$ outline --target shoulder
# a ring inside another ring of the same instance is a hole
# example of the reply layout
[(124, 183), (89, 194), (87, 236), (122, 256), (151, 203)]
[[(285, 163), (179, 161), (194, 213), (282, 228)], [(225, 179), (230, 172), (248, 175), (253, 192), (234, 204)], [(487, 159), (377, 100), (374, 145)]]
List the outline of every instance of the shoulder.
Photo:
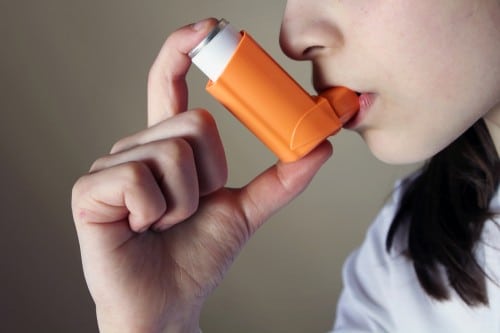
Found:
[(368, 229), (363, 242), (359, 248), (349, 255), (343, 267), (343, 290), (337, 307), (336, 330), (341, 331), (346, 328), (368, 329), (372, 331), (390, 331), (394, 327), (394, 323), (392, 306), (398, 297), (395, 293), (403, 285), (415, 285), (416, 279), (411, 264), (403, 253), (406, 246), (402, 237), (397, 237), (391, 252), (386, 251), (386, 237), (399, 204), (402, 194), (412, 177), (395, 182), (392, 194)]
[[(343, 268), (343, 290), (338, 303), (334, 332), (419, 332), (434, 331), (467, 332), (475, 331), (498, 332), (500, 325), (497, 314), (500, 309), (500, 290), (496, 281), (500, 281), (500, 252), (495, 244), (500, 243), (500, 229), (499, 218), (487, 222), (483, 236), (483, 241), (478, 248), (485, 260), (487, 273), (495, 282), (488, 281), (490, 288), (490, 307), (470, 309), (455, 294), (449, 302), (436, 302), (427, 295), (419, 285), (412, 263), (404, 254), (406, 247), (407, 231), (406, 226), (401, 227), (390, 252), (386, 250), (386, 238), (405, 189), (415, 175), (395, 183), (393, 194), (381, 210), (368, 230), (361, 246), (348, 257)], [(492, 202), (492, 211), (500, 214), (500, 199), (498, 193)], [(457, 317), (463, 318), (465, 322), (456, 322)]]
[(361, 246), (356, 252), (364, 252), (371, 253), (375, 256), (372, 259), (381, 264), (392, 258), (399, 257), (406, 249), (406, 236), (407, 230), (406, 226), (402, 226), (398, 232), (397, 236), (394, 241), (391, 251), (386, 251), (386, 239), (394, 218), (398, 210), (400, 203), (405, 191), (409, 185), (415, 178), (417, 174), (413, 174), (403, 179), (396, 181), (391, 195), (377, 215), (367, 231), (363, 242)]

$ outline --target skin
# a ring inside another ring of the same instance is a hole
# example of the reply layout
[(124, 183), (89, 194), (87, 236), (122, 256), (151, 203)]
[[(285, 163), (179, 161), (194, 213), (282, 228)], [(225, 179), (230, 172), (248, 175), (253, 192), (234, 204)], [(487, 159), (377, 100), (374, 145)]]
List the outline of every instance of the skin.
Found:
[[(73, 187), (72, 209), (80, 244), (85, 277), (95, 304), (100, 332), (197, 332), (199, 317), (204, 301), (220, 282), (232, 262), (251, 235), (273, 214), (301, 193), (333, 151), (327, 141), (300, 161), (288, 164), (276, 163), (241, 189), (225, 188), (227, 169), (224, 153), (214, 120), (206, 110), (187, 110), (187, 90), (185, 78), (190, 62), (187, 54), (207, 33), (216, 22), (212, 19), (178, 29), (167, 39), (151, 69), (148, 82), (148, 128), (116, 143), (108, 156), (100, 157)], [(283, 21), (281, 43), (283, 49), (291, 58), (313, 61), (315, 84), (318, 90), (337, 85), (345, 85), (358, 91), (375, 93), (375, 102), (354, 129), (361, 134), (375, 155), (386, 161), (397, 163), (422, 160), (438, 152), (481, 117), (485, 118), (498, 147), (499, 143), (500, 59), (500, 4), (497, 0), (387, 1), (376, 0), (330, 1), (288, 1)]]

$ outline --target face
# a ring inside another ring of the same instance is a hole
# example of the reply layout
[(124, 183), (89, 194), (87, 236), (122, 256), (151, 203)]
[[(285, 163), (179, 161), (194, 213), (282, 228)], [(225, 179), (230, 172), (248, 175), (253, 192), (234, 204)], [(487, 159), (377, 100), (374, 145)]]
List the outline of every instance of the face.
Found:
[(489, 118), (491, 124), (497, 124), (500, 131), (500, 0), (492, 0), (290, 0), (287, 4), (283, 20), (280, 42), (285, 53), (295, 59), (312, 61), (314, 85), (318, 91), (339, 85), (346, 86), (362, 94), (360, 98), (361, 110), (348, 126), (362, 135), (372, 151), (379, 159), (391, 163), (409, 163), (427, 159), (438, 152), (450, 143), (481, 117)]

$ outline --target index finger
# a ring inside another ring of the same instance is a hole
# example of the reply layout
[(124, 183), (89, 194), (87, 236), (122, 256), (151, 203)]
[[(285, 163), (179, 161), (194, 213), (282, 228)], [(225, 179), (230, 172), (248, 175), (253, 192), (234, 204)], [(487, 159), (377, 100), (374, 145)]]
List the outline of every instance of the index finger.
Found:
[(185, 26), (177, 30), (169, 36), (161, 49), (150, 70), (148, 78), (148, 126), (151, 126), (164, 120), (187, 109), (188, 92), (185, 77), (191, 63), (188, 53), (202, 40), (213, 27), (217, 23), (216, 19), (210, 18), (197, 23)]

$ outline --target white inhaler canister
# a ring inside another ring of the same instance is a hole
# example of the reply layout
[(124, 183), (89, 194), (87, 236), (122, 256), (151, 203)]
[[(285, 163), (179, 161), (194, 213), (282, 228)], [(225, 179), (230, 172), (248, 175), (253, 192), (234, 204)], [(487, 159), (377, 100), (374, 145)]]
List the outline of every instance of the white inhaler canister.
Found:
[(299, 159), (308, 153), (328, 137), (339, 131), (342, 127), (359, 109), (359, 99), (356, 93), (344, 87), (335, 87), (325, 91), (319, 96), (311, 96), (272, 59), (245, 31), (239, 32), (224, 20), (220, 20), (210, 33), (189, 54), (193, 63), (210, 79), (205, 89), (222, 104), (269, 148), (282, 162), (290, 162)]
[(189, 54), (193, 63), (213, 82), (217, 81), (223, 72), (237, 48), (242, 37), (239, 31), (235, 29), (226, 21), (222, 19), (206, 37), (203, 41), (194, 48)]

